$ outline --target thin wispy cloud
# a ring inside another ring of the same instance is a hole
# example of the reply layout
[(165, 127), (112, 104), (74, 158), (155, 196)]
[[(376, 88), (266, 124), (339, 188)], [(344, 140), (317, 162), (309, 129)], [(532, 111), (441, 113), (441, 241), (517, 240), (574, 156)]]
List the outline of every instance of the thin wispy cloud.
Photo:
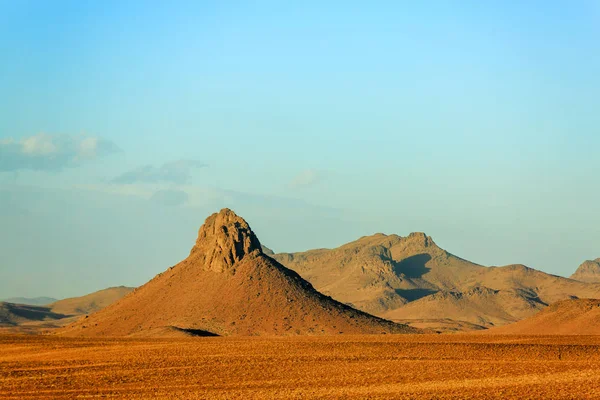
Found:
[(312, 169), (308, 169), (301, 172), (293, 178), (290, 183), (290, 187), (295, 188), (299, 188), (308, 187), (313, 185), (317, 183), (320, 179), (320, 174), (316, 170)]
[(57, 171), (65, 168), (76, 167), (86, 161), (120, 151), (116, 144), (108, 140), (92, 136), (82, 135), (78, 136), (60, 135), (51, 135), (43, 133), (20, 139), (9, 138), (0, 140), (0, 172), (26, 170)]
[(133, 170), (126, 172), (112, 180), (113, 183), (122, 184), (127, 184), (144, 183), (149, 184), (162, 183), (185, 184), (190, 181), (193, 169), (202, 168), (206, 167), (206, 164), (197, 160), (180, 160), (166, 163), (160, 166), (148, 165), (142, 166)]

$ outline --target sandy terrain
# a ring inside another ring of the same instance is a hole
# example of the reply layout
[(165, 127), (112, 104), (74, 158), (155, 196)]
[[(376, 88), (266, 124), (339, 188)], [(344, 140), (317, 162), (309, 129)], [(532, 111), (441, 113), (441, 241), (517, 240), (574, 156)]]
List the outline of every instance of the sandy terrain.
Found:
[(563, 336), (541, 337), (469, 335), (386, 335), (256, 338), (124, 339), (87, 339), (50, 336), (6, 336), (0, 336), (0, 399), (146, 398), (193, 399), (367, 398), (420, 398), (462, 399), (472, 398), (571, 399), (600, 398), (600, 336)]

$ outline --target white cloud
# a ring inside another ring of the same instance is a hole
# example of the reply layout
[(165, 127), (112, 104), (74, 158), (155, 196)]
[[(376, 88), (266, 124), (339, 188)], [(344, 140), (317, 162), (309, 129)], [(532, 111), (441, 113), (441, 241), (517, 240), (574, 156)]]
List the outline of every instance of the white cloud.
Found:
[(53, 142), (53, 138), (51, 136), (44, 134), (37, 135), (26, 138), (21, 141), (22, 151), (25, 154), (35, 156), (37, 155), (42, 156), (53, 154), (58, 152), (58, 146)]
[(38, 134), (18, 140), (10, 138), (0, 140), (0, 172), (24, 170), (59, 170), (69, 167), (76, 167), (84, 160), (106, 155), (119, 151), (118, 147), (112, 141), (90, 136), (78, 136), (58, 135)]

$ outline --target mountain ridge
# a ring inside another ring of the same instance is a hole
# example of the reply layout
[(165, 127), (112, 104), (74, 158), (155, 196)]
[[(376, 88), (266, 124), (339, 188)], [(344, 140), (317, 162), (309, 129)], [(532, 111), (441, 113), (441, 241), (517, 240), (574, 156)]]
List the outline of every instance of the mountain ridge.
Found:
[[(486, 267), (457, 256), (439, 247), (431, 237), (421, 232), (413, 232), (407, 236), (376, 234), (362, 237), (333, 249), (318, 249), (295, 253), (277, 253), (272, 256), (283, 264), (296, 271), (314, 285), (316, 289), (338, 300), (375, 315), (399, 321), (440, 320), (445, 326), (447, 318), (487, 327), (510, 323), (529, 317), (550, 304), (569, 297), (600, 297), (600, 284), (583, 282), (550, 274), (519, 264)], [(469, 295), (469, 291), (476, 287), (491, 289), (484, 294)], [(444, 315), (439, 312), (444, 308), (449, 314)]]

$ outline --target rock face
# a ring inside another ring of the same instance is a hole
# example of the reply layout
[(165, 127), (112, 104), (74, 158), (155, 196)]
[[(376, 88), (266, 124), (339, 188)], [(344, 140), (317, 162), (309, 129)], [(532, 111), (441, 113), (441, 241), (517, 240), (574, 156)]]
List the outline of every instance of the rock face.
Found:
[(334, 249), (319, 249), (296, 253), (280, 253), (272, 256), (287, 267), (296, 271), (323, 293), (359, 309), (381, 317), (418, 326), (425, 326), (418, 321), (428, 320), (427, 326), (436, 329), (433, 320), (440, 320), (440, 327), (448, 324), (447, 319), (468, 323), (463, 326), (489, 327), (511, 323), (531, 316), (551, 303), (571, 297), (600, 297), (600, 284), (580, 282), (544, 273), (522, 265), (512, 265), (501, 267), (485, 267), (460, 258), (439, 247), (432, 238), (423, 233), (412, 233), (406, 237), (380, 234), (367, 236)]
[(200, 229), (197, 240), (188, 257), (114, 304), (63, 329), (60, 334), (78, 336), (168, 336), (183, 334), (206, 335), (278, 335), (362, 333), (412, 333), (418, 330), (361, 312), (321, 294), (297, 274), (263, 253), (260, 243), (247, 222), (227, 208), (211, 215)]
[(581, 264), (574, 274), (570, 278), (583, 282), (594, 283), (600, 283), (600, 258), (593, 260), (588, 260)]
[(531, 335), (600, 335), (600, 300), (596, 299), (567, 299), (555, 303), (551, 305), (532, 317), (512, 324), (486, 331), (489, 334), (508, 334)]
[(191, 251), (188, 261), (192, 262), (208, 271), (235, 274), (235, 265), (246, 256), (262, 254), (261, 244), (245, 220), (239, 217), (232, 211), (224, 208), (220, 213), (214, 214), (208, 218), (200, 229), (196, 243)]

